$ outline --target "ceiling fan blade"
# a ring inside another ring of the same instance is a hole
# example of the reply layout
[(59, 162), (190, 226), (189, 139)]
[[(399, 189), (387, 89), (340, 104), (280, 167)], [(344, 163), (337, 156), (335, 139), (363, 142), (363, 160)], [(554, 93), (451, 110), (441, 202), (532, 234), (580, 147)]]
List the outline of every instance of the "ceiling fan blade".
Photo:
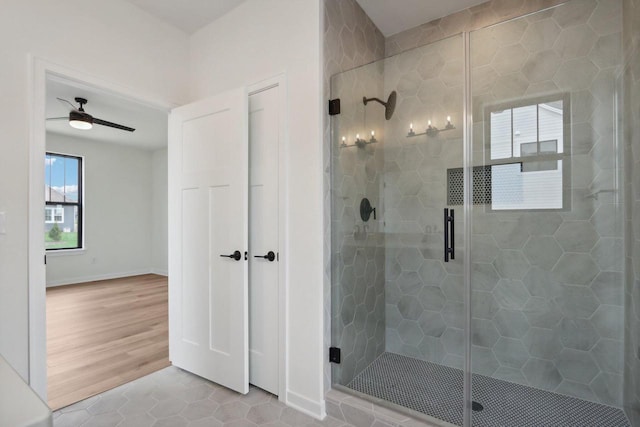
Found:
[(68, 116), (63, 116), (65, 117), (58, 117), (46, 118), (47, 121), (67, 120), (68, 122), (69, 118)]
[(61, 104), (65, 106), (65, 108), (69, 107), (70, 105), (71, 109), (72, 110), (77, 110), (77, 107), (67, 100), (60, 98), (56, 98)]
[(93, 119), (93, 123), (118, 129), (126, 131), (133, 132), (136, 130), (133, 128), (118, 124), (110, 122), (100, 119), (94, 117)]

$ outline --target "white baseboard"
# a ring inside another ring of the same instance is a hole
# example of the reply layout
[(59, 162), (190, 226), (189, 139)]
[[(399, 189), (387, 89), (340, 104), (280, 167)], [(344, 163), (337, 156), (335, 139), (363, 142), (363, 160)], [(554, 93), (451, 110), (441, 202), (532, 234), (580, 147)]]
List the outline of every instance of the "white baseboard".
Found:
[(169, 277), (168, 276), (168, 270), (164, 269), (160, 269), (154, 268), (152, 267), (150, 272), (153, 274), (165, 276)]
[(326, 416), (325, 403), (324, 399), (320, 401), (314, 401), (291, 391), (287, 391), (285, 404), (316, 419), (323, 420)]
[(141, 269), (127, 272), (113, 273), (89, 276), (85, 276), (69, 278), (52, 281), (46, 283), (46, 288), (52, 287), (68, 285), (89, 282), (93, 281), (114, 279), (145, 274), (153, 273), (151, 269)]

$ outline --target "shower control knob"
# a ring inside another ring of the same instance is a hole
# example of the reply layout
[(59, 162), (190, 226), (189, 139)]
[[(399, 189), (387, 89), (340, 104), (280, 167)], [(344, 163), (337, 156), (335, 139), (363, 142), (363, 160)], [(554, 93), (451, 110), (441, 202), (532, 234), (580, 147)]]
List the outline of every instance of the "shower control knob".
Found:
[(274, 252), (273, 251), (269, 251), (266, 255), (260, 256), (254, 256), (254, 258), (262, 258), (266, 259), (270, 262), (272, 262), (275, 260), (276, 256)]

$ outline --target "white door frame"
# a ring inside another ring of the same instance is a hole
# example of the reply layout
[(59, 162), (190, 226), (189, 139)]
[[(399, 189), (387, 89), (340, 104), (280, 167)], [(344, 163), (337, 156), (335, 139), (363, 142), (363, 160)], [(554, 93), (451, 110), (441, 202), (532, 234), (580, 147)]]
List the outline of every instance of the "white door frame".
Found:
[(44, 188), (44, 158), (46, 150), (46, 128), (45, 124), (46, 82), (49, 77), (59, 78), (79, 86), (87, 86), (110, 95), (133, 101), (146, 106), (167, 112), (177, 105), (131, 88), (116, 84), (86, 73), (82, 72), (33, 56), (29, 56), (28, 72), (29, 138), (28, 243), (28, 374), (29, 384), (43, 400), (47, 402), (46, 335), (46, 271), (44, 263), (45, 248), (43, 239), (44, 225), (42, 218), (44, 203), (42, 188)]
[[(288, 254), (289, 230), (288, 214), (289, 194), (289, 169), (286, 155), (289, 151), (289, 139), (287, 123), (287, 97), (286, 74), (282, 73), (271, 78), (266, 79), (247, 87), (248, 96), (273, 88), (278, 87), (279, 132), (278, 157), (278, 193), (279, 225), (278, 248), (279, 257), (278, 266), (278, 348), (279, 376), (278, 397), (280, 401), (287, 403), (288, 375), (288, 329), (289, 321), (288, 298), (289, 282), (287, 273), (289, 260)], [(251, 140), (248, 144), (251, 148)]]

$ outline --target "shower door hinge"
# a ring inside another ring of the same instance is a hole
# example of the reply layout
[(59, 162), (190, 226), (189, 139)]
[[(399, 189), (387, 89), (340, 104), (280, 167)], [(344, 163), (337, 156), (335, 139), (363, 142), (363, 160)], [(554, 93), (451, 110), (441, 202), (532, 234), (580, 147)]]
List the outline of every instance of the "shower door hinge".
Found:
[(329, 100), (329, 116), (338, 115), (341, 113), (340, 101), (339, 97), (335, 99)]
[(332, 363), (340, 364), (341, 362), (341, 352), (340, 348), (334, 347), (330, 347), (329, 352), (329, 361)]

